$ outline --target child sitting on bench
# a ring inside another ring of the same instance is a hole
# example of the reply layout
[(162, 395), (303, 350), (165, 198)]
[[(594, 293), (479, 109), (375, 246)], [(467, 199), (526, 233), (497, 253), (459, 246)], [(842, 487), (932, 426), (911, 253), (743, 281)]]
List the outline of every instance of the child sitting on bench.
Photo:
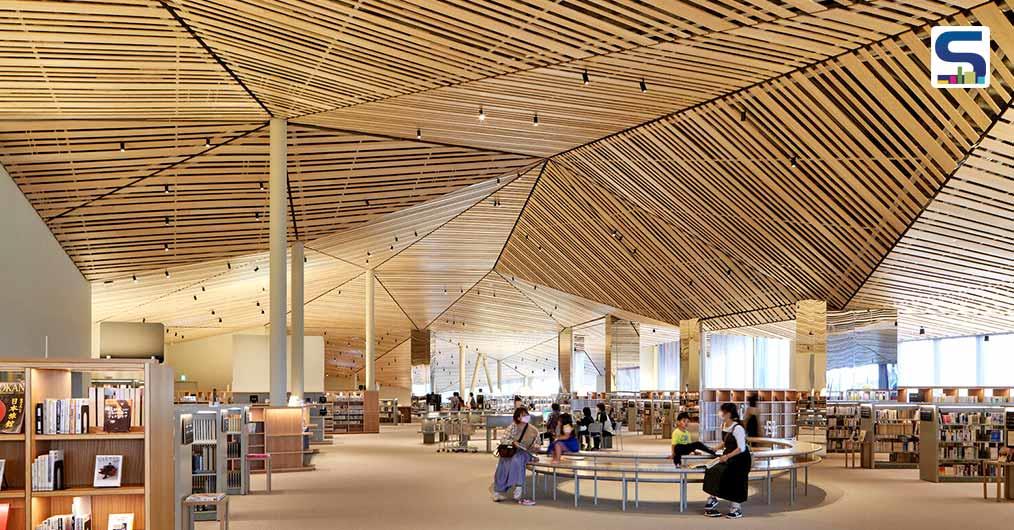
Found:
[(673, 463), (680, 468), (682, 456), (691, 454), (695, 451), (702, 451), (711, 455), (712, 457), (717, 456), (716, 452), (702, 442), (691, 442), (691, 436), (687, 429), (689, 422), (689, 414), (685, 412), (680, 412), (677, 417), (677, 427), (673, 430), (671, 439)]

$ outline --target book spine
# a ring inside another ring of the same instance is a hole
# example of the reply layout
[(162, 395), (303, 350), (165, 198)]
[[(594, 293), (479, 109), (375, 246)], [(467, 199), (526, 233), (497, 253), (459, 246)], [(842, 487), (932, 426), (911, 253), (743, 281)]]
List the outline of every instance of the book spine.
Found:
[(42, 402), (35, 405), (35, 434), (40, 434), (40, 435), (44, 433), (44, 412), (45, 408)]

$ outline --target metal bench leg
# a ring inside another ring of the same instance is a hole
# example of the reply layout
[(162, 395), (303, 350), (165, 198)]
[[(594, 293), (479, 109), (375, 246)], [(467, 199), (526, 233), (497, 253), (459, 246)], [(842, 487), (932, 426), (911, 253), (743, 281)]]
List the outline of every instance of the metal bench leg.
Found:
[(634, 483), (635, 481), (635, 508), (639, 508), (639, 477), (637, 472), (635, 472)]
[(575, 508), (578, 507), (578, 503), (580, 495), (580, 479), (576, 469), (574, 472), (575, 487), (574, 500), (574, 504)]
[(804, 496), (808, 496), (808, 466), (804, 468)]
[(771, 472), (769, 467), (767, 471), (766, 483), (767, 493), (767, 504), (769, 505), (771, 504), (772, 494)]
[(596, 505), (598, 504), (598, 493), (597, 474), (597, 470), (595, 468), (593, 478), (593, 504)]
[(627, 483), (625, 478), (621, 478), (622, 496), (622, 511), (626, 511), (627, 499)]
[(687, 508), (687, 485), (686, 476), (687, 475), (683, 474), (681, 479), (680, 486), (680, 512), (685, 512)]
[(790, 498), (789, 505), (794, 505), (797, 486), (797, 470), (793, 467), (790, 471)]
[(535, 500), (536, 496), (536, 486), (537, 474), (538, 474), (533, 468), (532, 474), (531, 497), (533, 501)]
[(557, 500), (557, 494), (558, 482), (557, 471), (554, 467), (553, 476), (553, 487), (552, 492), (553, 500)]

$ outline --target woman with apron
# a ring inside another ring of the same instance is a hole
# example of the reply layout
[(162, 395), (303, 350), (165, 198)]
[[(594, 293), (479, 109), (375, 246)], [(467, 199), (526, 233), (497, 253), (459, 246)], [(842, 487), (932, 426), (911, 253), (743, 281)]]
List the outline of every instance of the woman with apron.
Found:
[[(743, 516), (741, 505), (748, 498), (748, 483), (752, 460), (747, 443), (746, 430), (740, 422), (740, 416), (737, 406), (731, 403), (725, 403), (720, 408), (723, 424), (723, 453), (719, 458), (721, 463), (708, 470), (705, 480), (705, 491), (710, 495), (706, 505), (705, 515), (709, 517), (722, 517), (721, 513), (718, 509), (719, 499), (725, 499), (731, 503), (730, 511), (725, 516), (731, 519), (737, 519)], [(719, 480), (708, 480), (707, 474), (721, 473)]]

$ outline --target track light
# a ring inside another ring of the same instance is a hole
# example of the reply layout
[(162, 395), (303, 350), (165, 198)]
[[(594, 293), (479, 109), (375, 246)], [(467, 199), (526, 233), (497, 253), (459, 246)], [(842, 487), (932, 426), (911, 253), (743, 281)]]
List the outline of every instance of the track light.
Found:
[(260, 216), (259, 212), (255, 212), (255, 220), (259, 221), (260, 220)]
[(211, 147), (210, 140), (209, 138), (205, 138), (204, 147), (206, 148)]
[(260, 182), (259, 185), (259, 190), (264, 192), (265, 188), (264, 182)]
[(168, 252), (169, 250), (169, 245), (170, 244), (166, 243), (164, 245), (164, 252)]
[(797, 156), (795, 155), (793, 155), (790, 161), (791, 167), (797, 167)]
[(539, 118), (538, 113), (535, 113), (533, 116), (533, 126), (538, 126), (539, 124)]
[(745, 123), (747, 115), (747, 111), (745, 109), (741, 109), (743, 110), (740, 110), (740, 121)]
[(230, 270), (232, 269), (231, 264), (232, 263), (227, 261), (227, 269)]
[(984, 342), (988, 342), (990, 338), (989, 335), (985, 335), (984, 338)]
[(925, 329), (924, 327), (920, 327), (919, 331), (919, 335), (925, 335)]
[(479, 121), (484, 121), (486, 117), (484, 112), (484, 108), (480, 105), (478, 117)]
[(583, 85), (587, 85), (591, 82), (590, 81), (589, 75), (587, 69), (585, 69), (582, 74), (582, 79)]
[(421, 129), (417, 128), (416, 134), (416, 138), (417, 140), (421, 139)]
[(166, 184), (165, 186), (164, 184), (164, 192), (165, 194), (169, 194), (171, 190), (171, 189), (170, 185)]
[(125, 144), (124, 142), (120, 142), (119, 145), (119, 150), (120, 152), (124, 152), (125, 150)]
[(259, 270), (259, 266), (255, 266), (254, 271), (254, 272), (258, 272)]
[(166, 278), (169, 278), (170, 276), (170, 272), (167, 270), (166, 269), (164, 273)]
[(132, 275), (132, 280), (134, 283), (138, 283), (138, 279), (136, 275)]
[(169, 216), (166, 216), (164, 219), (164, 223), (167, 227), (170, 223), (170, 220)]
[(640, 90), (643, 94), (647, 92), (647, 86), (645, 80), (642, 78), (640, 81), (639, 86)]

